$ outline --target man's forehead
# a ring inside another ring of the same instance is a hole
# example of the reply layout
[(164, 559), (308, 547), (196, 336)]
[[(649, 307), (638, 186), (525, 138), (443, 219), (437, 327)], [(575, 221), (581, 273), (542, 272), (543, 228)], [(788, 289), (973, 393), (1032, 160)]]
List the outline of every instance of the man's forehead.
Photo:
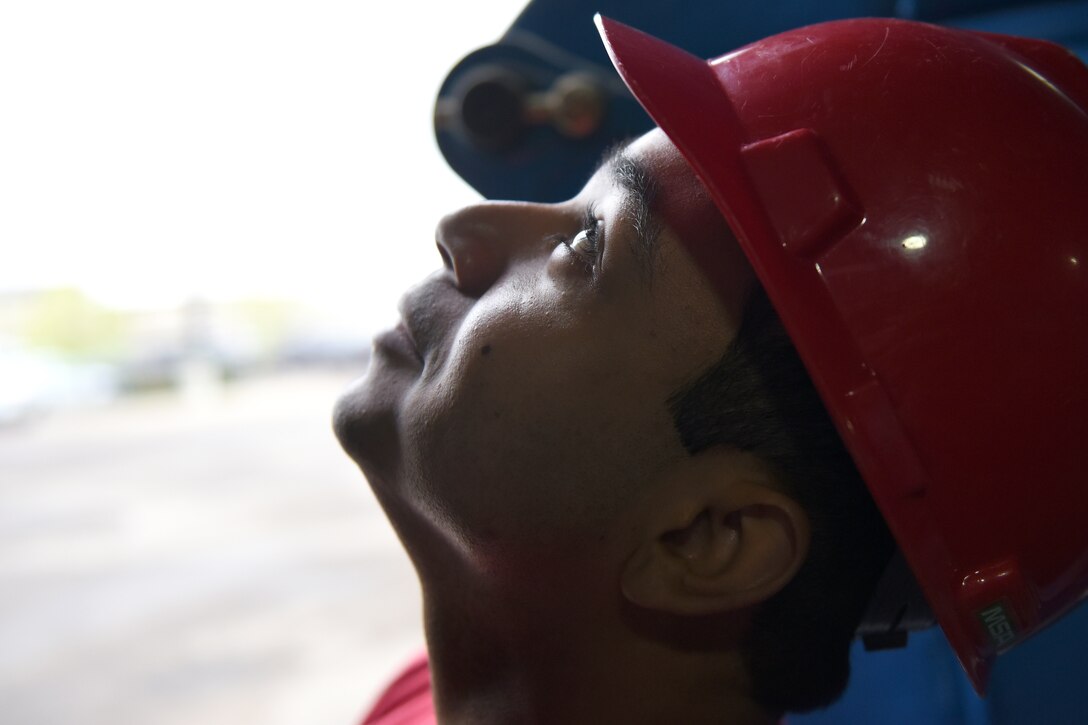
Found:
[(652, 176), (655, 192), (651, 205), (653, 213), (677, 234), (685, 245), (721, 245), (733, 242), (733, 235), (705, 188), (678, 150), (660, 129), (655, 129), (630, 143), (623, 151)]
[(656, 128), (631, 141), (622, 149), (622, 153), (634, 159), (653, 170), (655, 177), (659, 177), (662, 182), (673, 180), (682, 181), (684, 176), (692, 176), (689, 168), (676, 148), (664, 133), (660, 129)]
[[(710, 195), (680, 152), (660, 129), (655, 129), (630, 143), (614, 156), (618, 158), (627, 158), (652, 178), (653, 194), (647, 203), (656, 222), (670, 229), (724, 301), (733, 300), (739, 289), (747, 289), (752, 274), (748, 262), (727, 222), (714, 203)], [(622, 168), (623, 162), (608, 165)]]

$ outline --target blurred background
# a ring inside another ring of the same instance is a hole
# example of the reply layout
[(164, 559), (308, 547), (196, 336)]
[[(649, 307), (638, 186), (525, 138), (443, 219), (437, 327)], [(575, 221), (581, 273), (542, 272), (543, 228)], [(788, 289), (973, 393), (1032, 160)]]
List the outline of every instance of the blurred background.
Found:
[(328, 424), (335, 395), (366, 368), (370, 335), (395, 321), (395, 303), (404, 289), (438, 265), (432, 231), (439, 216), (478, 197), (446, 165), (436, 148), (432, 123), (434, 96), (450, 68), (471, 49), (497, 40), (525, 4), (514, 0), (445, 3), (277, 2), (241, 0), (54, 2), (0, 3), (0, 485), (0, 724), (352, 723), (399, 664), (422, 646), (417, 585), (410, 567), (360, 474), (340, 451)]

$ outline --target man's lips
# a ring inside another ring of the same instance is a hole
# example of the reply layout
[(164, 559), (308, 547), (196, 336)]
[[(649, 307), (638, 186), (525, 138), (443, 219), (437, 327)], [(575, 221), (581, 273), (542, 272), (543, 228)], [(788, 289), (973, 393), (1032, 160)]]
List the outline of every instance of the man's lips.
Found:
[(462, 296), (452, 284), (442, 275), (436, 275), (411, 290), (402, 298), (398, 306), (402, 322), (397, 326), (421, 362), (435, 363), (431, 358), (441, 352), (441, 341), (445, 339), (456, 323), (472, 304), (471, 300)]
[(413, 309), (408, 302), (408, 294), (399, 303), (399, 311), (401, 315), (401, 320), (394, 330), (400, 334), (411, 348), (417, 359), (423, 364), (426, 359), (424, 353), (425, 349), (420, 346), (419, 330), (417, 318), (413, 314)]
[(375, 347), (381, 350), (389, 352), (396, 356), (421, 366), (424, 361), (406, 325), (402, 322), (392, 328), (378, 335), (374, 341)]
[(394, 329), (397, 332), (405, 337), (406, 341), (417, 358), (419, 358), (421, 363), (423, 362), (423, 356), (413, 334), (411, 329), (403, 319)]

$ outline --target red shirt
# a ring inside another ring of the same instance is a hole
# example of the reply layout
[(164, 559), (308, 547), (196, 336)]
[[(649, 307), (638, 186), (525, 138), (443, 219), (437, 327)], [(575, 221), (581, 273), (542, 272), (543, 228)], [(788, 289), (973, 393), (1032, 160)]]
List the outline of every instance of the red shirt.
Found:
[(437, 725), (431, 688), (431, 682), (427, 656), (425, 652), (415, 658), (408, 666), (383, 692), (371, 710), (362, 721), (362, 725)]

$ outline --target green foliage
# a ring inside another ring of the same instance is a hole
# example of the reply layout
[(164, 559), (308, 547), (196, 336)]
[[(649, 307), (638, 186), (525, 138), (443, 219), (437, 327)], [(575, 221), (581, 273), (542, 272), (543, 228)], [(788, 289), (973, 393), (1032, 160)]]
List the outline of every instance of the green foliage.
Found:
[(267, 354), (276, 350), (290, 332), (295, 328), (300, 311), (300, 304), (290, 301), (272, 298), (250, 298), (237, 301), (230, 305), (231, 310), (253, 336), (261, 353)]
[(76, 288), (62, 288), (44, 292), (34, 299), (26, 317), (23, 338), (31, 346), (48, 349), (79, 360), (116, 358), (120, 353), (127, 338), (126, 320), (122, 313), (105, 308), (92, 300)]

